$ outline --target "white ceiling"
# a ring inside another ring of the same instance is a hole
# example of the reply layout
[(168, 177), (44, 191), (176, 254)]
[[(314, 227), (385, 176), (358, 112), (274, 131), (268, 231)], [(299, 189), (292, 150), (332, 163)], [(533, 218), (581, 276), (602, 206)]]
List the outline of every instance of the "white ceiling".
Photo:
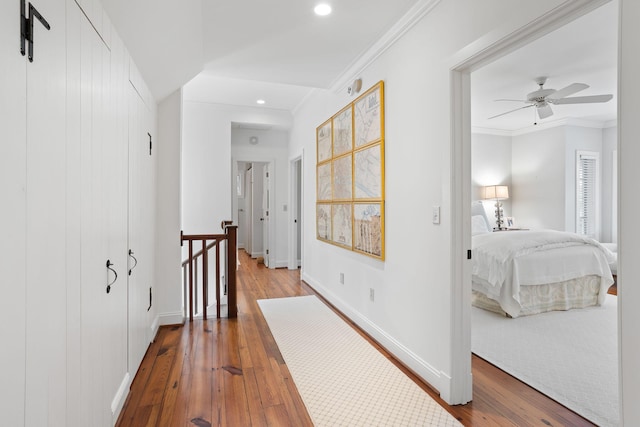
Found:
[[(540, 125), (573, 119), (584, 120), (602, 124), (616, 119), (617, 109), (617, 64), (618, 8), (617, 1), (613, 1), (506, 56), (472, 73), (471, 78), (472, 104), (472, 125), (477, 128), (510, 131), (530, 129), (536, 121)], [(534, 108), (528, 108), (489, 120), (489, 117), (526, 105), (522, 103), (499, 101), (495, 99), (508, 99), (525, 100), (527, 94), (538, 89), (535, 79), (541, 76), (549, 77), (544, 88), (560, 89), (574, 82), (589, 84), (589, 88), (571, 96), (583, 96), (613, 93), (614, 97), (610, 102), (599, 104), (562, 105), (552, 106), (555, 115), (540, 121), (534, 114)]]
[[(155, 98), (160, 100), (195, 77), (192, 88), (184, 92), (187, 99), (238, 105), (254, 105), (257, 98), (268, 101), (263, 107), (292, 110), (312, 88), (329, 88), (353, 63), (417, 3), (430, 3), (434, 0), (229, 0), (225, 1), (199, 0), (161, 1), (153, 0), (103, 0), (104, 7), (137, 63)], [(315, 16), (313, 7), (320, 2), (330, 3), (334, 13), (324, 17)]]
[[(321, 0), (245, 0), (223, 1), (201, 0), (164, 1), (150, 0), (103, 0), (104, 7), (135, 59), (155, 98), (159, 100), (184, 85), (185, 100), (257, 107), (256, 99), (264, 99), (267, 103), (261, 107), (290, 111), (294, 110), (313, 88), (330, 89), (355, 62), (399, 20), (420, 8), (425, 9), (434, 0), (325, 0), (333, 6), (333, 13), (326, 17), (317, 17), (312, 8)], [(569, 118), (577, 118), (599, 122), (614, 120), (616, 115), (617, 0), (607, 5), (474, 72), (472, 76), (472, 123), (474, 127), (508, 132), (531, 128), (534, 121), (534, 109), (530, 108), (490, 120), (486, 118), (524, 105), (510, 102), (494, 102), (497, 98), (525, 99), (526, 94), (537, 89), (535, 77), (548, 76), (546, 87), (559, 89), (574, 82), (586, 83), (592, 87), (573, 96), (613, 93), (614, 99), (605, 104), (562, 105), (553, 107), (555, 115), (538, 122), (542, 124)]]

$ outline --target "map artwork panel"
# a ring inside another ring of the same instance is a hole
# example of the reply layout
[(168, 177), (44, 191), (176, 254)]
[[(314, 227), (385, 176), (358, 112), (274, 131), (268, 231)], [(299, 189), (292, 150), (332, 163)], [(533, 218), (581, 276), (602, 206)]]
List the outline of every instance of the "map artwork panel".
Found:
[(316, 220), (317, 224), (317, 238), (325, 240), (331, 240), (331, 204), (317, 204), (317, 215)]
[(381, 92), (378, 88), (365, 96), (355, 103), (355, 142), (356, 148), (381, 139)]
[(328, 160), (331, 158), (332, 149), (331, 144), (331, 121), (329, 121), (317, 129), (317, 149), (318, 163)]
[(332, 196), (331, 189), (331, 163), (326, 163), (317, 167), (317, 200), (331, 200)]
[(333, 118), (334, 135), (333, 157), (338, 156), (352, 150), (352, 110), (350, 106), (346, 109)]
[(333, 161), (333, 199), (338, 200), (351, 199), (352, 193), (352, 155), (347, 155)]
[(352, 232), (351, 209), (351, 204), (332, 204), (332, 241), (338, 244), (351, 248), (352, 244)]
[(355, 153), (355, 199), (365, 199), (382, 198), (382, 193), (381, 147), (380, 143)]
[(355, 204), (354, 207), (354, 240), (354, 249), (366, 253), (377, 256), (382, 256), (382, 240), (381, 203), (373, 203), (371, 204)]

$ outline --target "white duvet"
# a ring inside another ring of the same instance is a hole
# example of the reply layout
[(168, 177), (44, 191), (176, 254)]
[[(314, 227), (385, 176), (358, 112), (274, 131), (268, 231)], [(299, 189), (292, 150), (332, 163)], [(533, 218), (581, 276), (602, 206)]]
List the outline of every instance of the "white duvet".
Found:
[(594, 239), (571, 233), (548, 230), (524, 231), (507, 231), (473, 235), (472, 273), (474, 280), (474, 288), (484, 293), (490, 298), (499, 301), (504, 311), (516, 317), (521, 309), (519, 295), (521, 286), (555, 283), (570, 280), (588, 275), (596, 275), (601, 277), (601, 288), (605, 291), (600, 293), (599, 302), (603, 299), (607, 289), (613, 282), (609, 265), (614, 259), (614, 254)]

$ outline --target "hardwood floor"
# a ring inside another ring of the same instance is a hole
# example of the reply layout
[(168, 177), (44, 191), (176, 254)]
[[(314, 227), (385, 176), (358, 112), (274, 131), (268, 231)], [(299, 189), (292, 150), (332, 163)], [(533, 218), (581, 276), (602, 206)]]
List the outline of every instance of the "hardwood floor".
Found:
[[(294, 383), (257, 304), (258, 299), (316, 294), (314, 290), (299, 279), (299, 272), (283, 269), (269, 270), (240, 251), (241, 266), (238, 272), (238, 318), (199, 320), (181, 325), (162, 327), (146, 353), (116, 426), (187, 426), (191, 427), (228, 426), (312, 426), (311, 421)], [(382, 348), (358, 330), (369, 341), (466, 426), (591, 426), (591, 423), (476, 356), (472, 358), (474, 387), (473, 402), (466, 405), (450, 406), (443, 402), (433, 390), (396, 361)]]

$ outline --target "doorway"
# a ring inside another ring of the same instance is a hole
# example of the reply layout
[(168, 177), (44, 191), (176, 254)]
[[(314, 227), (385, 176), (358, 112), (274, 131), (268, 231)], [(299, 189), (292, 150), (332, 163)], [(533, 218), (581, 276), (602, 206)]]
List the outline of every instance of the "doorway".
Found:
[(290, 237), (289, 252), (288, 269), (294, 270), (302, 267), (303, 235), (302, 230), (303, 212), (302, 208), (303, 194), (303, 190), (304, 186), (302, 181), (303, 173), (302, 169), (303, 165), (303, 154), (290, 161), (290, 186), (291, 190), (290, 197), (291, 214), (290, 215)]
[(511, 34), (510, 38), (493, 41), (484, 41), (485, 46), (479, 46), (475, 53), (451, 68), (452, 132), (451, 156), (452, 160), (452, 243), (453, 249), (452, 266), (452, 332), (452, 375), (454, 379), (451, 390), (452, 400), (463, 403), (471, 400), (472, 394), (471, 363), (471, 264), (467, 259), (467, 249), (471, 247), (471, 234), (470, 219), (472, 192), (471, 161), (471, 73), (580, 17), (606, 3), (608, 1), (565, 3), (557, 8), (551, 13)]
[(264, 262), (266, 267), (271, 267), (268, 260), (269, 241), (273, 241), (274, 225), (275, 221), (270, 221), (272, 215), (268, 207), (273, 206), (274, 200), (273, 180), (268, 177), (273, 167), (273, 161), (255, 161), (248, 159), (237, 160), (233, 158), (232, 162), (233, 180), (232, 196), (233, 222), (238, 225), (238, 248), (243, 249), (254, 259)]

